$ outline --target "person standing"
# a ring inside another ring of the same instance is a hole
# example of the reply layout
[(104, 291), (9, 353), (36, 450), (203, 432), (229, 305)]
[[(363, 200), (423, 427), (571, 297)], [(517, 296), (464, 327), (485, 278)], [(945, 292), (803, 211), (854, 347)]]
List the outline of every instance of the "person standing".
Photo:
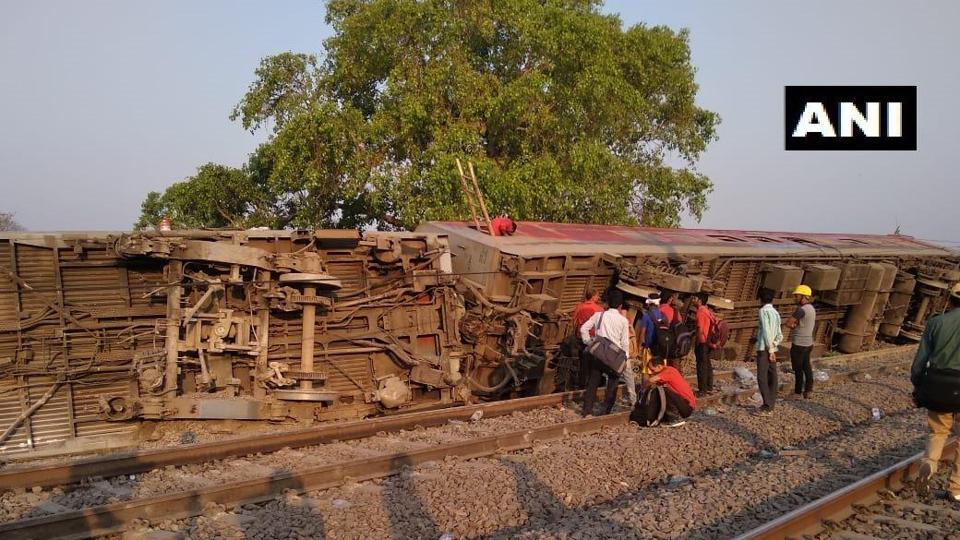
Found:
[(677, 367), (678, 361), (674, 351), (676, 344), (676, 334), (678, 329), (679, 315), (675, 307), (676, 299), (676, 294), (670, 291), (663, 291), (660, 296), (660, 300), (657, 306), (656, 315), (652, 320), (655, 326), (654, 338), (655, 342), (652, 352), (654, 356), (663, 356), (670, 366)]
[[(608, 310), (592, 315), (580, 328), (579, 333), (584, 344), (588, 346), (595, 336), (607, 338), (628, 355), (630, 348), (630, 325), (623, 307), (624, 300), (621, 291), (613, 290), (607, 295)], [(607, 414), (612, 410), (617, 394), (617, 387), (620, 377), (608, 369), (598, 360), (588, 355), (589, 376), (584, 394), (582, 416), (593, 415), (593, 409), (600, 380), (603, 375), (607, 375), (607, 381), (603, 405), (603, 414)]]
[(679, 322), (679, 316), (675, 308), (677, 300), (676, 294), (670, 291), (663, 291), (660, 298), (659, 309), (667, 323), (671, 325), (676, 322)]
[(629, 347), (627, 351), (627, 357), (626, 364), (620, 378), (625, 383), (627, 395), (626, 397), (627, 405), (631, 408), (635, 405), (637, 401), (636, 380), (634, 367), (639, 362), (640, 354), (640, 346), (635, 329), (634, 320), (642, 315), (642, 309), (636, 309), (630, 308), (624, 314), (628, 319), (629, 339)]
[(775, 405), (778, 388), (777, 357), (777, 350), (782, 340), (781, 319), (780, 314), (773, 305), (774, 291), (763, 287), (760, 292), (760, 298), (763, 305), (760, 309), (756, 341), (757, 363), (757, 375), (759, 390), (763, 400), (763, 404), (759, 410), (759, 414), (768, 415)]
[(658, 293), (653, 293), (645, 300), (645, 308), (639, 321), (634, 324), (639, 344), (640, 342), (639, 361), (641, 364), (641, 373), (646, 376), (650, 374), (649, 360), (654, 356), (653, 353), (656, 343), (657, 322), (664, 317), (659, 309), (660, 298)]
[[(960, 432), (960, 399), (956, 398), (960, 390), (960, 295), (960, 282), (951, 288), (949, 312), (928, 319), (911, 370), (911, 381), (914, 387), (914, 398), (918, 406), (928, 409), (928, 424), (931, 430), (924, 459), (918, 475), (917, 490), (924, 493), (928, 490), (930, 478), (936, 471), (952, 426)], [(947, 497), (954, 502), (960, 502), (960, 451), (953, 456), (952, 471), (949, 480)]]
[(572, 338), (574, 342), (573, 346), (579, 358), (579, 369), (578, 386), (583, 387), (587, 382), (589, 375), (589, 361), (585, 352), (583, 343), (579, 338), (580, 327), (594, 314), (604, 311), (603, 306), (599, 303), (600, 293), (596, 290), (591, 288), (587, 288), (582, 302), (576, 306), (571, 315), (574, 327)]
[(637, 336), (642, 348), (649, 350), (654, 347), (656, 336), (656, 321), (660, 320), (663, 316), (659, 308), (660, 298), (658, 293), (652, 293), (646, 300), (642, 315), (635, 324), (637, 332)]
[(787, 326), (791, 329), (791, 347), (790, 352), (791, 366), (795, 375), (795, 395), (802, 395), (804, 399), (809, 399), (814, 387), (813, 371), (810, 357), (814, 342), (813, 336), (816, 317), (816, 311), (812, 303), (812, 289), (806, 285), (798, 285), (793, 293), (799, 305), (787, 322)]
[(709, 343), (709, 337), (715, 316), (706, 304), (708, 296), (706, 293), (700, 293), (690, 298), (690, 305), (695, 315), (696, 332), (695, 351), (697, 380), (699, 395), (705, 395), (714, 392), (713, 377), (714, 373), (711, 360), (711, 351)]
[(572, 317), (576, 332), (579, 332), (580, 327), (594, 314), (603, 311), (603, 307), (599, 304), (600, 294), (596, 289), (588, 288), (585, 292), (583, 300), (577, 305), (572, 313)]

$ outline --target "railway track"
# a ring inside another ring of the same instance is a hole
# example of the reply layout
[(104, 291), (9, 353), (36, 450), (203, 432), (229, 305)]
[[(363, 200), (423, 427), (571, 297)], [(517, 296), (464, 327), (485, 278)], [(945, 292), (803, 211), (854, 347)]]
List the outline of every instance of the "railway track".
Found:
[[(52, 465), (28, 466), (15, 467), (0, 473), (0, 486), (7, 488), (42, 488), (74, 484), (90, 478), (137, 474), (161, 467), (178, 466), (252, 454), (273, 452), (285, 448), (295, 448), (363, 438), (378, 434), (443, 425), (452, 421), (464, 421), (479, 413), (488, 418), (540, 408), (573, 403), (583, 392), (576, 391), (427, 411), (327, 425), (307, 429), (158, 449), (116, 453)], [(855, 377), (866, 372), (883, 372), (897, 367), (900, 362), (875, 364), (866, 368), (833, 373), (835, 377)], [(754, 391), (743, 391), (735, 394), (719, 394), (700, 399), (702, 403), (733, 402), (752, 395)], [(850, 361), (865, 358), (882, 358), (904, 352), (901, 348), (848, 355), (838, 357)], [(716, 380), (722, 382), (734, 380), (733, 370), (716, 373)], [(695, 377), (689, 376), (689, 380), (695, 384)]]
[[(920, 453), (911, 457), (784, 515), (777, 519), (737, 537), (737, 540), (766, 540), (808, 537), (819, 535), (850, 540), (872, 540), (876, 537), (851, 530), (850, 518), (863, 523), (867, 522), (888, 525), (914, 534), (955, 532), (956, 521), (960, 520), (960, 512), (954, 509), (917, 502), (915, 493), (905, 500), (896, 495), (909, 487), (916, 478), (924, 454)], [(905, 509), (921, 516), (929, 513), (952, 518), (954, 530), (945, 530), (925, 522), (925, 517), (907, 519), (894, 515)], [(957, 450), (957, 440), (950, 441), (945, 451), (946, 456)]]
[(0, 486), (12, 488), (46, 487), (73, 484), (87, 478), (137, 474), (160, 467), (175, 466), (259, 453), (273, 452), (285, 448), (295, 448), (368, 437), (377, 434), (446, 424), (452, 420), (464, 421), (481, 410), (483, 417), (495, 417), (516, 412), (569, 403), (579, 396), (580, 392), (568, 392), (406, 414), (326, 425), (307, 429), (182, 446), (105, 455), (64, 464), (47, 465), (17, 468), (0, 472)]
[[(628, 420), (628, 413), (624, 412), (602, 417), (565, 422), (408, 451), (391, 453), (295, 471), (278, 471), (244, 480), (159, 496), (148, 497), (46, 516), (29, 518), (0, 524), (0, 538), (81, 538), (121, 532), (134, 520), (177, 519), (198, 515), (210, 504), (235, 506), (268, 500), (287, 490), (302, 492), (333, 487), (348, 481), (376, 478), (395, 474), (404, 468), (427, 462), (453, 458), (469, 459), (528, 448), (536, 443), (560, 439), (578, 433), (592, 433), (604, 428), (624, 425)], [(561, 403), (573, 399), (574, 394), (559, 394), (463, 408), (417, 413), (421, 425), (431, 422), (444, 423), (451, 418), (466, 418), (479, 409), (492, 416), (517, 410), (517, 406), (529, 408)], [(835, 375), (835, 380), (860, 377), (872, 372), (881, 372), (902, 367), (901, 363), (880, 364)], [(726, 395), (716, 395), (704, 400), (705, 404), (722, 400), (731, 401), (752, 395), (753, 389)], [(190, 459), (197, 461), (202, 453), (226, 452), (231, 446), (197, 445), (207, 447), (203, 452), (193, 452)], [(300, 439), (288, 440), (281, 447), (293, 444), (314, 444), (306, 433), (299, 433)], [(242, 453), (249, 453), (251, 441), (224, 441), (233, 445), (234, 453), (242, 445), (246, 445)], [(138, 466), (138, 462), (128, 456), (112, 463), (123, 463), (124, 467)], [(173, 460), (173, 453), (160, 454), (168, 451), (153, 451), (155, 467), (161, 454)], [(102, 469), (109, 462), (101, 460), (98, 466), (107, 474), (116, 474), (117, 470)], [(385, 430), (382, 422), (377, 430), (370, 426), (366, 434)], [(280, 440), (272, 438), (263, 444), (278, 445)], [(140, 464), (140, 470), (146, 470), (147, 464)], [(325, 437), (333, 438), (332, 432), (326, 432)], [(361, 436), (358, 430), (352, 435)]]
[(401, 468), (449, 458), (469, 459), (528, 448), (537, 443), (559, 439), (570, 435), (596, 432), (603, 428), (626, 424), (629, 414), (625, 412), (599, 417), (589, 418), (434, 447), (362, 459), (294, 472), (276, 473), (268, 476), (157, 497), (146, 498), (45, 517), (27, 519), (0, 525), (0, 538), (14, 540), (44, 538), (85, 538), (121, 532), (134, 520), (177, 519), (199, 514), (205, 506), (212, 504), (233, 506), (266, 501), (287, 490), (300, 492), (334, 487), (348, 480), (364, 480), (396, 474)]

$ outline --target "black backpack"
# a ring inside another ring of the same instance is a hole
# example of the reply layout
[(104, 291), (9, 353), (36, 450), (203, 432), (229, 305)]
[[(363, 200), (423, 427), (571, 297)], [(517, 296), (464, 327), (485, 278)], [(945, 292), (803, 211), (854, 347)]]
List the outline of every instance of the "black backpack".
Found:
[(672, 358), (671, 353), (675, 344), (675, 326), (673, 322), (668, 320), (658, 308), (651, 308), (649, 314), (654, 323), (656, 330), (654, 338), (655, 355), (667, 358)]
[(669, 321), (658, 308), (655, 314), (650, 314), (654, 319), (656, 330), (655, 342), (656, 346), (656, 354), (668, 359), (675, 359), (687, 356), (691, 350), (695, 336), (694, 332), (677, 320)]
[(638, 400), (630, 414), (630, 420), (644, 427), (652, 427), (658, 425), (662, 420), (666, 412), (666, 406), (667, 402), (665, 392), (663, 386), (654, 384), (641, 390)]
[(675, 323), (674, 336), (674, 344), (671, 350), (671, 355), (667, 358), (675, 359), (682, 358), (688, 355), (692, 349), (695, 338), (695, 332), (688, 327), (679, 323)]
[(952, 369), (927, 368), (921, 376), (919, 385), (915, 388), (914, 395), (917, 405), (932, 411), (954, 413), (960, 412), (960, 371)]

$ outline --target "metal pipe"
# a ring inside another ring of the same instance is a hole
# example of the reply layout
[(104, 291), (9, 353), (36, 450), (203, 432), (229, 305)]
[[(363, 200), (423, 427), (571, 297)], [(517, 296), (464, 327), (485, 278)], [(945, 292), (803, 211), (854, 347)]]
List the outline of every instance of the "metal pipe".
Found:
[(166, 358), (164, 382), (164, 392), (175, 392), (178, 388), (178, 357), (181, 309), (180, 303), (183, 290), (179, 283), (182, 275), (182, 263), (178, 261), (169, 261), (168, 266), (171, 278), (176, 283), (169, 286), (167, 297), (167, 319), (165, 340)]
[[(262, 400), (266, 397), (266, 388), (260, 382), (259, 377), (266, 372), (269, 358), (269, 324), (270, 312), (267, 307), (261, 305), (258, 309), (258, 330), (256, 334), (259, 349), (259, 353), (256, 360), (251, 383), (253, 395), (255, 399)], [(264, 271), (259, 271), (257, 277), (258, 282), (267, 290), (269, 287), (271, 276), (270, 272)]]
[(927, 294), (923, 293), (920, 305), (917, 310), (916, 314), (912, 322), (915, 325), (922, 328), (922, 325), (926, 315), (929, 305), (931, 297)]
[(839, 350), (844, 353), (852, 353), (859, 352), (863, 345), (865, 336), (874, 312), (879, 290), (886, 270), (884, 265), (876, 263), (871, 263), (863, 294), (860, 302), (851, 309), (846, 319), (842, 337), (839, 343)]
[(0, 436), (0, 444), (4, 443), (15, 431), (41, 407), (48, 402), (60, 387), (61, 383), (57, 382), (37, 401), (35, 402), (10, 425)]
[[(303, 305), (302, 334), (301, 349), (301, 364), (300, 371), (311, 374), (314, 370), (315, 321), (316, 306), (311, 303)], [(309, 390), (313, 388), (313, 384), (312, 380), (301, 379), (300, 384), (300, 389), (305, 390)], [(311, 297), (316, 296), (316, 287), (312, 286), (304, 286), (304, 296)]]

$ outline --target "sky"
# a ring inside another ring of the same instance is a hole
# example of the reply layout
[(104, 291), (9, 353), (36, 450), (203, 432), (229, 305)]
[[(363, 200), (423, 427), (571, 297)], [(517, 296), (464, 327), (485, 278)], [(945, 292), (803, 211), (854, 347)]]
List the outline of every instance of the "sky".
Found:
[[(811, 0), (800, 4), (747, 0), (717, 2), (710, 0), (608, 0), (603, 11), (619, 14), (626, 26), (640, 23), (689, 29), (693, 62), (697, 68), (698, 104), (721, 115), (718, 136), (696, 165), (715, 185), (702, 221), (684, 218), (684, 226), (718, 228), (822, 232), (903, 233), (960, 246), (960, 186), (955, 171), (960, 113), (954, 98), (960, 94), (960, 73), (955, 56), (960, 49), (960, 3), (949, 0), (919, 2)], [(138, 217), (140, 202), (149, 190), (159, 191), (193, 173), (200, 164), (211, 161), (239, 166), (263, 138), (229, 120), (230, 111), (251, 83), (260, 58), (288, 50), (322, 54), (322, 42), (332, 31), (324, 22), (323, 1), (293, 0), (275, 3), (229, 0), (147, 2), (124, 0), (4, 2), (0, 34), (0, 212), (11, 212), (30, 230), (127, 230)], [(918, 85), (918, 152), (788, 152), (783, 149), (783, 85)]]

